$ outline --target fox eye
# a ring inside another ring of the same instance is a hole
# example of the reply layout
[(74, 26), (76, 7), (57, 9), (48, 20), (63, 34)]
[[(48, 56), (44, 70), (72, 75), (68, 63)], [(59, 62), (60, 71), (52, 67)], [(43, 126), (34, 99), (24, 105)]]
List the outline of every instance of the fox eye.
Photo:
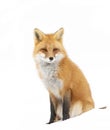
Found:
[(59, 51), (59, 49), (58, 48), (54, 48), (53, 51)]
[(47, 49), (46, 48), (42, 48), (41, 51), (47, 52)]

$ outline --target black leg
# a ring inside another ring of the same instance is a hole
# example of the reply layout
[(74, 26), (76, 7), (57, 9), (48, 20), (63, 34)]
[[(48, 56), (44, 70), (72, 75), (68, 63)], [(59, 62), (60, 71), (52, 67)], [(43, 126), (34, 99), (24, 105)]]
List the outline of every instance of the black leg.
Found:
[(65, 120), (69, 118), (70, 118), (69, 113), (70, 108), (71, 96), (71, 90), (68, 90), (65, 94), (64, 98), (63, 99), (63, 120)]
[(51, 99), (50, 100), (50, 112), (51, 110), (50, 120), (48, 124), (53, 123), (56, 117), (56, 114), (54, 105)]

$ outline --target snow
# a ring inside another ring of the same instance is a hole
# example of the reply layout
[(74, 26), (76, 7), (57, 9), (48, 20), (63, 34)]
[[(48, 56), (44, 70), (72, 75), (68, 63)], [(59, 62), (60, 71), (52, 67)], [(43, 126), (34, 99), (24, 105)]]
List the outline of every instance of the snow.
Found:
[[(110, 130), (110, 100), (109, 88), (110, 84), (110, 46), (109, 48), (110, 40), (110, 5), (109, 0), (52, 0), (9, 0), (0, 1), (0, 130), (29, 130), (44, 129), (51, 130), (58, 129), (63, 130), (70, 129), (99, 130)], [(44, 32), (49, 33), (57, 31), (60, 27), (64, 27), (65, 31), (64, 36), (64, 45), (71, 59), (76, 63), (77, 63), (84, 73), (88, 80), (90, 84), (92, 92), (93, 97), (95, 101), (96, 107), (95, 109), (83, 114), (79, 116), (65, 121), (61, 121), (48, 125), (46, 123), (49, 119), (50, 112), (49, 107), (49, 100), (48, 93), (39, 78), (36, 70), (34, 61), (32, 56), (33, 46), (33, 29), (38, 28)], [(103, 106), (107, 106), (107, 109), (102, 110), (98, 109), (98, 108)]]

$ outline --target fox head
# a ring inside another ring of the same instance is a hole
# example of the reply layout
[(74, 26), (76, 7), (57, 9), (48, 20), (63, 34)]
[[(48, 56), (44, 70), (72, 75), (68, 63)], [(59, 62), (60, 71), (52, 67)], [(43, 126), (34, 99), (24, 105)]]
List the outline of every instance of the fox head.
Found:
[(33, 54), (35, 61), (40, 61), (38, 62), (42, 61), (46, 63), (51, 63), (58, 62), (66, 56), (66, 53), (62, 43), (62, 38), (64, 31), (63, 27), (62, 29), (61, 27), (59, 30), (52, 34), (45, 34), (38, 29), (34, 29), (34, 42), (35, 42)]

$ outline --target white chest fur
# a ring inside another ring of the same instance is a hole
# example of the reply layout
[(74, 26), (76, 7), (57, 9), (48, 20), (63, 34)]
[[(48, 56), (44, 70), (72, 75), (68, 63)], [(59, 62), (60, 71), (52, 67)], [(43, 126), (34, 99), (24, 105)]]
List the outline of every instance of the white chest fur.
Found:
[(60, 95), (60, 91), (63, 86), (63, 84), (62, 80), (57, 77), (58, 65), (58, 63), (54, 63), (56, 62), (49, 64), (51, 63), (46, 63), (42, 61), (42, 63), (41, 61), (39, 65), (40, 73), (41, 73), (43, 77), (43, 81), (47, 89), (53, 93), (57, 98), (61, 98)]

